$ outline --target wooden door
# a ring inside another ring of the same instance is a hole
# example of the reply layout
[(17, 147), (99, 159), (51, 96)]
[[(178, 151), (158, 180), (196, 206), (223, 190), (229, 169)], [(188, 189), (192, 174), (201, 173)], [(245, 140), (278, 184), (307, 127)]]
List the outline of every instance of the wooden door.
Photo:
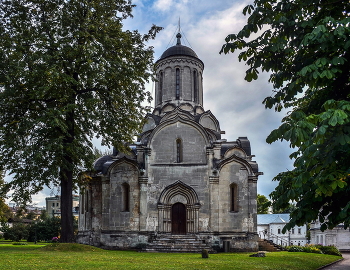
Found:
[(172, 207), (172, 216), (171, 214), (172, 222), (172, 234), (186, 234), (186, 208), (184, 204), (180, 203), (175, 203)]

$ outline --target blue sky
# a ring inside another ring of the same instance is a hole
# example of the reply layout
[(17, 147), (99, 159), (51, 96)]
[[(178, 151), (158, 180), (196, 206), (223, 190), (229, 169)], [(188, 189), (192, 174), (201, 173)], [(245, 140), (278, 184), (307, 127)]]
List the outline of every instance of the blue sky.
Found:
[[(247, 136), (251, 143), (252, 153), (259, 165), (259, 171), (265, 173), (258, 179), (258, 193), (268, 195), (273, 189), (278, 184), (271, 179), (280, 172), (292, 168), (292, 162), (288, 156), (292, 152), (287, 142), (277, 142), (270, 145), (265, 142), (267, 135), (274, 129), (278, 127), (286, 112), (277, 113), (273, 110), (265, 109), (262, 103), (263, 99), (272, 94), (272, 85), (268, 83), (268, 74), (261, 74), (258, 80), (250, 83), (244, 81), (246, 66), (238, 61), (237, 54), (220, 55), (219, 52), (227, 35), (231, 33), (237, 33), (245, 23), (247, 18), (243, 16), (242, 11), (247, 4), (251, 4), (253, 0), (245, 1), (211, 0), (159, 0), (155, 1), (145, 0), (136, 0), (132, 2), (138, 6), (133, 11), (134, 18), (124, 21), (124, 28), (132, 30), (138, 30), (142, 33), (147, 33), (153, 23), (164, 28), (149, 45), (154, 47), (155, 53), (155, 60), (157, 60), (167, 47), (177, 29), (179, 17), (181, 21), (181, 27), (190, 45), (204, 63), (205, 67), (203, 76), (204, 92), (204, 109), (212, 112), (220, 122), (220, 128), (227, 133), (222, 137), (230, 141), (235, 140), (241, 136)], [(49, 191), (45, 191), (33, 197), (33, 201), (39, 205), (45, 205), (45, 197), (50, 195)], [(147, 88), (152, 92), (152, 83)], [(100, 147), (97, 142), (95, 147)], [(171, 42), (170, 46), (176, 44)]]

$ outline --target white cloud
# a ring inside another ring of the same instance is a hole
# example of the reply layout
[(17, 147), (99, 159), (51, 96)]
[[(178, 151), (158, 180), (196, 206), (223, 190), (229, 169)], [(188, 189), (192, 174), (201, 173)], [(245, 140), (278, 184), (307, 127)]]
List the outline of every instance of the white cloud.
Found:
[(170, 9), (173, 5), (173, 0), (159, 0), (155, 2), (153, 6), (154, 6), (154, 8), (160, 11), (164, 12), (170, 10)]

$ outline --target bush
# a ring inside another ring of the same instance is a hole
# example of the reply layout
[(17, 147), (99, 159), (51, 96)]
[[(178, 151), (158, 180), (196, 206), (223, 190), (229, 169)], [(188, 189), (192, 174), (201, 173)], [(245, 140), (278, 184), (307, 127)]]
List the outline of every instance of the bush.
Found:
[(304, 251), (303, 247), (299, 246), (290, 246), (285, 248), (288, 250), (286, 251), (291, 252), (304, 252)]
[(323, 253), (320, 249), (314, 246), (305, 246), (304, 248), (304, 252), (310, 253), (314, 253), (321, 254)]
[(306, 245), (305, 247), (299, 246), (290, 246), (286, 248), (288, 252), (305, 252), (309, 253), (326, 254), (330, 255), (343, 256), (335, 246), (331, 246), (315, 245)]
[(140, 249), (141, 250), (145, 248), (147, 248), (148, 244), (149, 243), (138, 243), (133, 247), (136, 249)]
[(332, 245), (330, 246), (317, 245), (314, 247), (316, 247), (322, 251), (322, 253), (330, 255), (342, 256), (342, 255), (338, 249), (336, 249), (338, 248)]

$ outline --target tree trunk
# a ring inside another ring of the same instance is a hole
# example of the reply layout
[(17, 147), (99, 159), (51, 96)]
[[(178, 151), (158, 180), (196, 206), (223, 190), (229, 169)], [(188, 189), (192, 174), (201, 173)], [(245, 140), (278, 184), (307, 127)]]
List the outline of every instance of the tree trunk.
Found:
[[(74, 110), (66, 112), (66, 123), (68, 128), (67, 132), (63, 141), (63, 161), (62, 165), (60, 169), (61, 193), (61, 242), (68, 243), (74, 242), (73, 214), (73, 198), (72, 194), (73, 188), (73, 175), (74, 161), (71, 155), (70, 150), (75, 138), (74, 125)], [(73, 102), (75, 99), (73, 97)]]
[(72, 210), (73, 208), (72, 199), (73, 199), (72, 195), (72, 191), (73, 183), (72, 185), (73, 177), (73, 170), (61, 169), (61, 226), (61, 242), (67, 243), (74, 242), (73, 216)]

